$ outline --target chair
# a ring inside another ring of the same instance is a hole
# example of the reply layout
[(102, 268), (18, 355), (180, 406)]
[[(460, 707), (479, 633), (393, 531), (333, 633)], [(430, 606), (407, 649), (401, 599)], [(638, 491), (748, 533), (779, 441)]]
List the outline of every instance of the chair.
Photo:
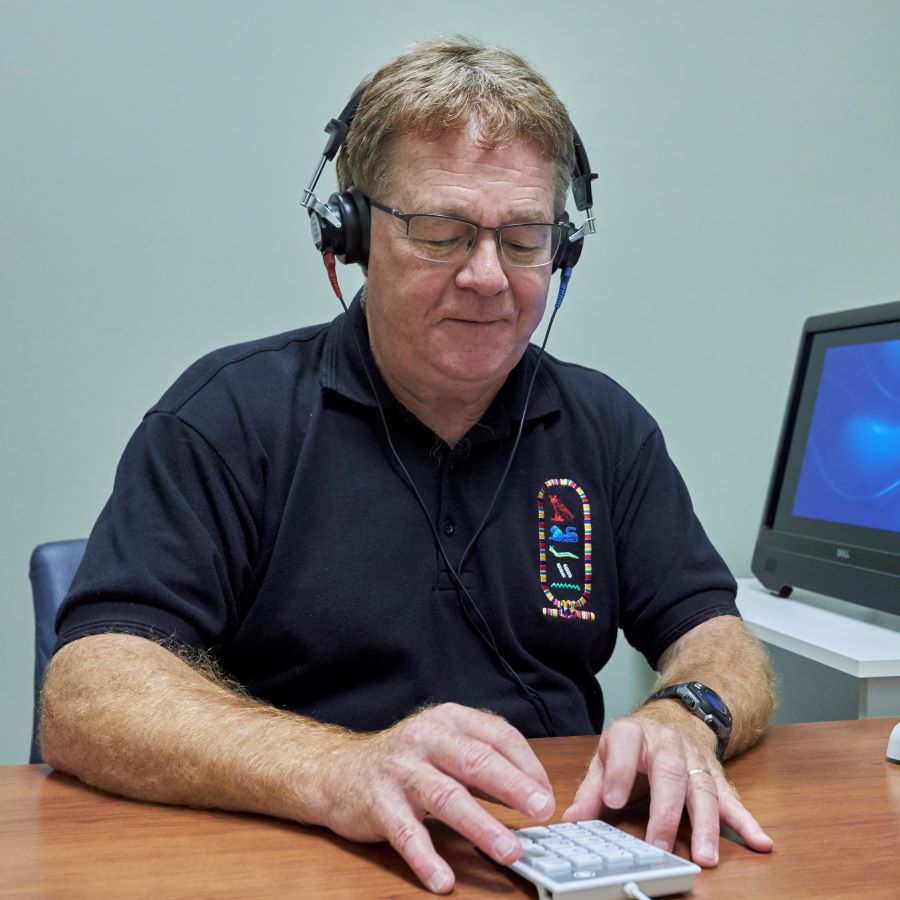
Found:
[(39, 702), (44, 673), (56, 641), (55, 622), (56, 613), (67, 592), (82, 558), (87, 541), (83, 538), (42, 544), (36, 547), (31, 556), (29, 573), (32, 587), (35, 623), (34, 717), (30, 758), (31, 763), (43, 762), (38, 741), (38, 735), (40, 719)]

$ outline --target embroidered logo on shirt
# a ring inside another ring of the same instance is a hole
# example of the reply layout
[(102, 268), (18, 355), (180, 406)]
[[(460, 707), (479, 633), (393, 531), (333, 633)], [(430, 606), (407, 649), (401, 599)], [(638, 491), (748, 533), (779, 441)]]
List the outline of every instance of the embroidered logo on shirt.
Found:
[(550, 540), (560, 542), (569, 542), (573, 543), (578, 542), (580, 538), (574, 526), (567, 526), (565, 533), (556, 525), (552, 525), (550, 532)]
[(554, 513), (550, 521), (561, 523), (565, 521), (573, 521), (574, 516), (568, 508), (561, 502), (556, 494), (550, 494), (549, 497)]
[[(539, 552), (539, 571), (541, 588), (552, 605), (542, 609), (542, 614), (549, 617), (587, 621), (595, 621), (595, 613), (585, 609), (591, 590), (591, 512), (589, 500), (583, 489), (569, 478), (553, 478), (544, 482), (537, 496)], [(549, 578), (547, 563), (548, 550), (552, 558)], [(561, 576), (565, 580), (549, 582), (555, 576)], [(556, 562), (562, 558), (574, 560), (570, 563)], [(581, 511), (580, 517), (572, 509)]]
[(556, 550), (553, 546), (550, 546), (550, 551), (553, 556), (557, 558), (571, 558), (576, 559), (581, 558), (576, 554), (571, 552), (565, 551), (560, 551)]

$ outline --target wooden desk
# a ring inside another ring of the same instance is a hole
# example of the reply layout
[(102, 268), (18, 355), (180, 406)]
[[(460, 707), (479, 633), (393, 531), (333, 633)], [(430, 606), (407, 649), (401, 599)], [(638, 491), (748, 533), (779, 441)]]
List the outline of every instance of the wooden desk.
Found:
[[(0, 766), (0, 897), (178, 897), (330, 898), (360, 897), (422, 898), (429, 897), (387, 845), (355, 845), (323, 831), (256, 816), (173, 808), (127, 801), (96, 792), (43, 766)], [(776, 726), (753, 751), (730, 765), (729, 772), (745, 801), (776, 841), (775, 853), (763, 856), (724, 840), (720, 866), (699, 875), (692, 897), (724, 898), (900, 898), (900, 766), (886, 762), (884, 754), (893, 720), (875, 720)], [(438, 823), (432, 829), (435, 842), (457, 873), (457, 897), (536, 897), (533, 887), (479, 855), (468, 843)], [(559, 811), (566, 807), (593, 750), (595, 738), (560, 738), (533, 741), (555, 785)], [(612, 821), (640, 834), (641, 816), (633, 812)], [(525, 823), (516, 813), (499, 813), (510, 825)], [(684, 830), (677, 851), (685, 856)]]

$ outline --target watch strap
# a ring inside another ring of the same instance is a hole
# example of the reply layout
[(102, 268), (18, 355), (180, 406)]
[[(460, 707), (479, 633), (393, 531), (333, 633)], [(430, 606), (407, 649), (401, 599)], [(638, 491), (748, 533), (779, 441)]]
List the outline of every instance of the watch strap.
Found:
[[(705, 723), (716, 735), (716, 744), (715, 753), (718, 760), (723, 763), (731, 732), (731, 714), (721, 697), (701, 682), (684, 682), (665, 687), (657, 691), (649, 698), (648, 702), (660, 699), (674, 699), (681, 702), (691, 713)], [(715, 710), (709, 702), (704, 702), (704, 694), (714, 696), (722, 711)]]

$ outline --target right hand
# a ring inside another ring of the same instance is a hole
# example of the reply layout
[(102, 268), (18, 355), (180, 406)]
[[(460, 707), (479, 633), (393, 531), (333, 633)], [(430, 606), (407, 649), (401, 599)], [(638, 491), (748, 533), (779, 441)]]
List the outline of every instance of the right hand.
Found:
[(359, 841), (387, 840), (405, 859), (422, 883), (437, 894), (451, 892), (456, 878), (449, 866), (436, 852), (422, 819), (429, 814), (447, 824), (500, 864), (512, 863), (521, 855), (521, 844), (512, 832), (491, 816), (476, 800), (473, 794), (501, 803), (535, 819), (546, 820), (554, 811), (553, 793), (547, 775), (523, 736), (504, 720), (492, 714), (450, 703), (420, 711), (382, 732), (354, 736), (328, 755), (329, 775), (322, 787), (330, 808), (323, 815), (322, 823), (342, 836)]

